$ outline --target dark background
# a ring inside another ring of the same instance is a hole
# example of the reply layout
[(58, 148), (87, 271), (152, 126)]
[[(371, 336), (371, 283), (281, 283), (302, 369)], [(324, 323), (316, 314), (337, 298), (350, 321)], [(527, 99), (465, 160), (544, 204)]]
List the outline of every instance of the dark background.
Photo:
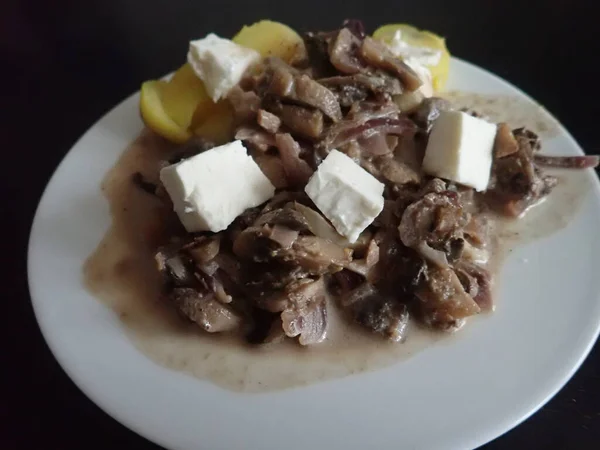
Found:
[[(0, 2), (1, 89), (0, 128), (3, 138), (3, 170), (0, 176), (2, 239), (2, 310), (0, 333), (6, 334), (0, 354), (0, 448), (13, 449), (46, 448), (75, 449), (154, 449), (158, 448), (117, 423), (101, 411), (74, 386), (55, 361), (41, 337), (32, 312), (26, 281), (26, 244), (36, 204), (51, 173), (78, 137), (111, 107), (139, 88), (141, 81), (161, 76), (184, 62), (188, 41), (213, 31), (223, 36), (230, 36), (243, 25), (265, 17), (281, 21), (299, 30), (335, 28), (346, 17), (362, 18), (370, 31), (382, 23), (407, 22), (445, 35), (452, 53), (499, 74), (536, 98), (562, 121), (588, 153), (599, 153), (597, 84), (600, 80), (597, 16), (592, 12), (593, 0), (420, 1), (416, 0), (375, 1), (371, 0), (281, 2), (152, 0), (16, 1)], [(600, 349), (597, 345), (576, 375), (560, 393), (529, 420), (488, 445), (485, 449), (600, 449)]]

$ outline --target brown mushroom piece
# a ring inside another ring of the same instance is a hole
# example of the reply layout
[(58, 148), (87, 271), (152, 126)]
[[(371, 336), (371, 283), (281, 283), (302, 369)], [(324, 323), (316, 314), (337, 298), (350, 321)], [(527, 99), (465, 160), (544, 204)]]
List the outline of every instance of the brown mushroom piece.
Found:
[(415, 293), (419, 301), (420, 312), (425, 323), (433, 327), (444, 329), (452, 329), (460, 325), (464, 319), (480, 312), (481, 308), (465, 290), (455, 272), (450, 268), (430, 267)]
[(261, 105), (261, 99), (255, 92), (242, 90), (239, 86), (234, 86), (228, 94), (227, 99), (231, 105), (235, 116), (239, 121), (252, 120), (256, 117)]
[(376, 287), (368, 283), (363, 283), (341, 298), (341, 304), (342, 306), (358, 324), (374, 332), (384, 336), (391, 341), (398, 342), (404, 339), (406, 332), (409, 318), (409, 314), (407, 306), (393, 298), (380, 293)]
[(425, 99), (411, 112), (411, 116), (415, 123), (422, 129), (428, 133), (431, 129), (434, 122), (439, 116), (442, 111), (452, 110), (452, 106), (450, 102), (445, 99), (437, 97), (432, 97)]
[(494, 159), (488, 193), (491, 205), (496, 207), (500, 212), (509, 216), (516, 217), (522, 214), (530, 207), (538, 202), (552, 191), (558, 181), (555, 177), (542, 174), (541, 170), (537, 167), (534, 159), (535, 153), (540, 147), (539, 138), (533, 133), (525, 129), (518, 129), (513, 131), (519, 147), (517, 152), (502, 158)]
[(450, 252), (453, 241), (464, 238), (464, 227), (470, 222), (470, 214), (466, 212), (460, 203), (458, 195), (450, 190), (440, 193), (431, 193), (426, 195), (421, 199), (413, 203), (405, 209), (399, 227), (399, 234), (403, 244), (416, 250), (427, 260), (436, 265), (443, 268), (448, 266), (446, 253)]
[(326, 338), (327, 332), (327, 311), (324, 297), (319, 297), (304, 307), (296, 309), (289, 309), (282, 312), (281, 317), (282, 327), (286, 335), (290, 337), (294, 337), (298, 336), (298, 342), (302, 345), (313, 345), (321, 342)]
[(160, 248), (155, 255), (155, 261), (159, 272), (162, 273), (165, 280), (169, 285), (180, 286), (188, 286), (194, 284), (195, 280), (193, 273), (193, 264), (191, 260), (188, 256), (179, 253), (177, 243), (173, 243), (172, 245)]
[(466, 292), (468, 293), (483, 311), (491, 311), (493, 306), (492, 299), (492, 278), (489, 272), (482, 267), (474, 263), (468, 261), (460, 260), (453, 266), (456, 274), (465, 287)]
[(295, 105), (281, 105), (278, 111), (277, 111), (284, 125), (288, 127), (292, 133), (296, 133), (303, 137), (314, 139), (318, 138), (323, 132), (324, 125), (322, 112), (318, 110), (310, 109)]
[(327, 273), (334, 273), (340, 270), (348, 264), (351, 260), (352, 250), (339, 246), (325, 239), (314, 236), (299, 236), (290, 249), (277, 252), (277, 258), (284, 262), (297, 265), (310, 274), (319, 275)]
[(332, 91), (336, 96), (341, 106), (348, 107), (358, 104), (366, 100), (370, 94), (382, 96), (386, 95), (393, 96), (401, 93), (402, 89), (398, 79), (382, 72), (377, 73), (358, 73), (353, 75), (337, 76), (319, 79), (318, 81)]
[(290, 134), (286, 133), (280, 133), (275, 136), (276, 143), (289, 184), (293, 186), (305, 186), (313, 172), (313, 170), (306, 161), (302, 160), (299, 155), (301, 151), (299, 144), (294, 140)]
[(333, 40), (329, 50), (330, 60), (333, 66), (342, 73), (351, 74), (355, 74), (360, 72), (366, 68), (357, 56), (357, 52), (361, 45), (361, 40), (347, 28), (342, 28), (338, 33), (336, 38)]
[(325, 287), (322, 279), (315, 280), (311, 278), (303, 277), (305, 278), (297, 278), (290, 281), (281, 289), (268, 295), (259, 297), (257, 303), (259, 307), (271, 312), (281, 312), (287, 309), (297, 309), (302, 308), (309, 304), (313, 298), (323, 295)]
[(321, 110), (327, 116), (335, 122), (341, 120), (342, 116), (340, 106), (334, 94), (328, 89), (304, 74), (300, 75), (294, 75), (289, 69), (281, 67), (276, 67), (273, 71), (270, 83), (268, 89), (268, 93), (286, 99)]
[(281, 158), (277, 155), (262, 153), (260, 154), (254, 154), (253, 158), (261, 170), (275, 187), (277, 189), (283, 189), (288, 188), (289, 184)]
[(204, 293), (191, 288), (175, 288), (169, 296), (169, 299), (185, 317), (199, 325), (201, 328), (210, 333), (222, 332), (234, 330), (241, 325), (242, 319), (231, 307), (222, 303), (215, 299), (213, 293)]
[(329, 76), (337, 72), (330, 61), (329, 52), (329, 47), (331, 42), (337, 35), (337, 31), (330, 32), (306, 32), (303, 37), (309, 60), (312, 74), (316, 78)]
[(210, 237), (202, 236), (183, 246), (182, 249), (198, 264), (205, 264), (214, 259), (219, 252), (221, 238), (220, 234), (216, 234)]
[(265, 152), (270, 148), (275, 146), (275, 139), (273, 134), (266, 132), (264, 129), (253, 126), (243, 126), (238, 128), (235, 135), (235, 139), (244, 141), (244, 143), (261, 152)]
[(297, 231), (308, 231), (309, 226), (304, 216), (294, 208), (294, 203), (290, 200), (290, 201), (273, 209), (269, 209), (268, 211), (264, 212), (257, 218), (253, 224), (253, 226), (260, 226), (265, 224), (276, 225), (281, 225)]
[(399, 78), (407, 91), (415, 91), (423, 84), (418, 75), (405, 63), (401, 59), (397, 57), (381, 42), (366, 36), (360, 49), (360, 54), (367, 63), (375, 67), (388, 71)]
[(277, 133), (281, 124), (281, 119), (274, 114), (262, 109), (259, 109), (257, 115), (257, 124), (270, 133)]
[(348, 270), (350, 270), (363, 276), (368, 280), (371, 271), (379, 261), (379, 247), (375, 239), (371, 239), (367, 247), (364, 257), (360, 259), (354, 259), (346, 266)]

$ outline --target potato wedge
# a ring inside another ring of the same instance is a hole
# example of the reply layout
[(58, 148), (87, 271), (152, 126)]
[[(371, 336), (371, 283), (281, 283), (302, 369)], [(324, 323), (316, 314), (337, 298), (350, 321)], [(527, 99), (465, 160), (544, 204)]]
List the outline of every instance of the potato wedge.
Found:
[(396, 31), (402, 32), (402, 39), (406, 41), (409, 45), (420, 47), (425, 47), (441, 51), (441, 58), (437, 65), (428, 67), (432, 74), (433, 80), (433, 86), (436, 91), (442, 91), (445, 85), (448, 77), (450, 58), (450, 54), (445, 43), (445, 39), (431, 32), (424, 30), (420, 30), (408, 24), (389, 24), (378, 28), (373, 34), (374, 38), (386, 42), (390, 42)]
[(190, 128), (195, 135), (213, 142), (218, 145), (224, 144), (233, 140), (234, 134), (234, 119), (233, 110), (230, 104), (227, 100), (222, 100), (215, 104), (211, 102), (210, 106), (204, 103), (199, 104), (193, 116)]
[(191, 137), (191, 133), (187, 129), (180, 126), (168, 115), (164, 108), (162, 101), (162, 95), (167, 82), (160, 80), (148, 81), (142, 84), (140, 96), (140, 111), (142, 118), (146, 125), (158, 134), (175, 143), (184, 143)]
[(200, 103), (213, 103), (206, 91), (202, 82), (193, 71), (189, 64), (185, 62), (175, 73), (171, 79), (164, 87), (162, 93), (162, 101), (165, 110), (172, 120), (185, 130), (190, 126), (194, 112)]
[(306, 56), (306, 51), (303, 40), (294, 30), (283, 24), (267, 20), (263, 20), (248, 26), (244, 26), (233, 38), (233, 42), (245, 47), (253, 49), (259, 52), (263, 57), (276, 56), (290, 63), (301, 59)]

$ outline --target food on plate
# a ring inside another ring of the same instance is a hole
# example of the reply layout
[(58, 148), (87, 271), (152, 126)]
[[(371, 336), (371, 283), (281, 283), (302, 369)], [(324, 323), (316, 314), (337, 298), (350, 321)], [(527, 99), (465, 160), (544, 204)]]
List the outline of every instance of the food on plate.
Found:
[(180, 126), (173, 118), (173, 116), (166, 112), (162, 97), (166, 86), (167, 82), (159, 80), (149, 81), (142, 84), (140, 95), (140, 112), (145, 124), (157, 133), (171, 141), (177, 143), (185, 143), (191, 136), (190, 131), (185, 127)]
[[(206, 151), (163, 168), (160, 172), (160, 180), (174, 204), (174, 210), (178, 215), (181, 222), (188, 232), (208, 231), (217, 232), (225, 230), (235, 219), (247, 209), (258, 206), (274, 196), (275, 189), (256, 163), (247, 153), (240, 140)], [(213, 190), (215, 186), (223, 189)]]
[(429, 31), (419, 30), (411, 25), (403, 24), (392, 24), (380, 27), (373, 33), (373, 37), (377, 39), (382, 40), (392, 46), (404, 58), (406, 58), (408, 64), (425, 65), (431, 74), (434, 90), (441, 91), (444, 87), (448, 77), (450, 61), (450, 54), (446, 46), (445, 39)]
[[(284, 25), (265, 21), (243, 28), (232, 41), (212, 34), (191, 42), (187, 62), (170, 81), (144, 82), (140, 107), (148, 127), (181, 146), (166, 153), (159, 173), (137, 174), (133, 181), (167, 207), (163, 227), (169, 231), (154, 252), (158, 272), (164, 279), (164, 301), (206, 332), (240, 334), (253, 343), (272, 342), (282, 335), (305, 346), (326, 340), (333, 307), (359, 328), (393, 341), (404, 341), (411, 321), (435, 330), (453, 331), (461, 327), (467, 318), (492, 309), (493, 261), (499, 216), (516, 220), (552, 192), (559, 179), (544, 172), (544, 167), (583, 169), (598, 165), (598, 157), (561, 157), (540, 155), (540, 138), (530, 130), (491, 123), (474, 113), (457, 109), (438, 95), (447, 78), (449, 54), (442, 38), (406, 25), (386, 25), (368, 37), (360, 21), (348, 20), (337, 30), (299, 34)], [(145, 179), (161, 179), (156, 186)]]
[(280, 23), (267, 20), (263, 20), (250, 26), (245, 26), (233, 37), (232, 41), (241, 46), (252, 49), (260, 53), (261, 57), (278, 57), (287, 62), (291, 63), (304, 57), (304, 44), (301, 36), (289, 27)]
[(170, 117), (175, 122), (182, 128), (187, 130), (192, 125), (191, 120), (195, 112), (199, 105), (207, 105), (208, 108), (213, 104), (208, 95), (203, 83), (194, 72), (191, 66), (187, 62), (177, 70), (169, 81), (165, 83), (164, 87), (161, 93), (162, 103), (165, 111)]

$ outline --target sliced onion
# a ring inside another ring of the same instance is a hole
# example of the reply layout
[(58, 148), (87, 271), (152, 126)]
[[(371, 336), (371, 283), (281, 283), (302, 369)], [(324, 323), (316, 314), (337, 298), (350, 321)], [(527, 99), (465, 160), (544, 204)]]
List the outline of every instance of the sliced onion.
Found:
[(299, 203), (295, 202), (294, 206), (296, 210), (302, 214), (306, 220), (310, 231), (316, 236), (330, 241), (340, 246), (345, 247), (349, 246), (348, 240), (337, 232), (333, 226), (329, 224), (323, 216), (313, 209)]

